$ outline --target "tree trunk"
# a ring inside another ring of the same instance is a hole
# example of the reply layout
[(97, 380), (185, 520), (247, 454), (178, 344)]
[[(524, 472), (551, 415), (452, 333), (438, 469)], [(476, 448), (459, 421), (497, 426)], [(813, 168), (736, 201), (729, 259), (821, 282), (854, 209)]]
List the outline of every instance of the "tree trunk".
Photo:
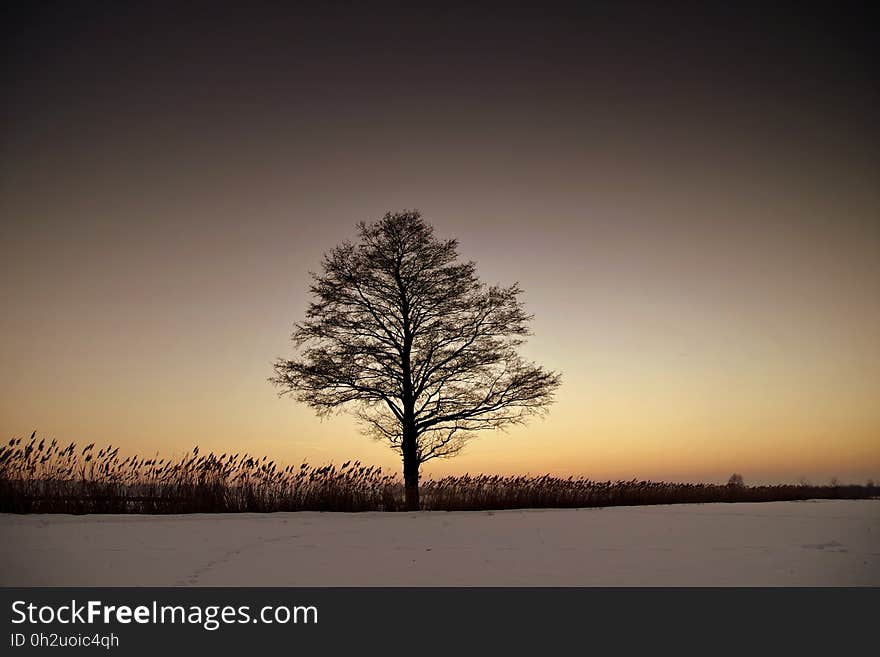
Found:
[(417, 451), (417, 436), (416, 438), (414, 427), (404, 428), (404, 438), (402, 447), (404, 472), (405, 498), (405, 511), (420, 511), (419, 492), (419, 463)]
[(405, 511), (420, 511), (419, 490), (419, 475), (418, 468), (419, 464), (415, 458), (405, 459), (404, 468), (405, 496)]

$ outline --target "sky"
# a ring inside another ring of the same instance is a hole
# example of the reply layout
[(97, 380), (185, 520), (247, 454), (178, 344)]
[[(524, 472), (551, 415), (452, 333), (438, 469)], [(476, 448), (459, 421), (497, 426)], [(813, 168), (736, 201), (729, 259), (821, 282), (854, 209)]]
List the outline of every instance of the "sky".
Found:
[(5, 7), (0, 170), (0, 437), (37, 434), (67, 442), (115, 444), (125, 453), (176, 455), (193, 448), (266, 454), (287, 463), (359, 460), (396, 470), (400, 460), (390, 449), (363, 436), (346, 414), (322, 420), (269, 385), (274, 360), (294, 355), (289, 333), (307, 308), (309, 276), (326, 250), (355, 235), (354, 223), (417, 207), (441, 237), (455, 237), (486, 283), (521, 283), (535, 332), (522, 353), (564, 376), (549, 416), (505, 433), (484, 433), (454, 459), (429, 463), (426, 474), (489, 472), (715, 481), (741, 472), (747, 483), (880, 479), (880, 211), (877, 72), (867, 16), (838, 2), (807, 10), (637, 2), (474, 6), (341, 3), (110, 3), (27, 2)]

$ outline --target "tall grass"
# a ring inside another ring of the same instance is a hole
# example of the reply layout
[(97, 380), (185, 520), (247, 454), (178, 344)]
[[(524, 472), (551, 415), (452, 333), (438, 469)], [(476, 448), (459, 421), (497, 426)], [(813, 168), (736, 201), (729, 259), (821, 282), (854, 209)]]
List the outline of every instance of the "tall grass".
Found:
[(97, 450), (92, 442), (81, 449), (74, 443), (60, 445), (54, 440), (47, 442), (32, 435), (29, 441), (13, 439), (0, 449), (0, 512), (28, 513), (169, 513), (294, 511), (298, 510), (337, 511), (395, 510), (399, 504), (399, 484), (396, 477), (382, 472), (381, 468), (364, 466), (358, 462), (347, 462), (339, 466), (314, 467), (307, 464), (283, 467), (268, 459), (245, 454), (199, 454), (199, 448), (177, 459), (120, 457), (118, 448), (111, 445)]
[[(385, 474), (381, 468), (348, 461), (339, 466), (282, 466), (267, 458), (243, 454), (200, 454), (198, 447), (178, 459), (120, 457), (118, 447), (95, 448), (94, 442), (80, 447), (36, 438), (35, 433), (27, 440), (13, 439), (0, 448), (0, 512), (25, 513), (144, 513), (153, 514), (215, 512), (324, 511), (396, 511), (403, 508), (403, 486), (398, 474)], [(427, 510), (457, 510), (594, 507), (601, 506), (748, 501), (755, 502), (824, 498), (863, 499), (880, 495), (880, 486), (822, 486), (800, 485), (755, 486), (675, 483), (643, 481), (594, 481), (589, 479), (536, 476), (465, 475), (423, 480), (421, 487), (422, 507)]]

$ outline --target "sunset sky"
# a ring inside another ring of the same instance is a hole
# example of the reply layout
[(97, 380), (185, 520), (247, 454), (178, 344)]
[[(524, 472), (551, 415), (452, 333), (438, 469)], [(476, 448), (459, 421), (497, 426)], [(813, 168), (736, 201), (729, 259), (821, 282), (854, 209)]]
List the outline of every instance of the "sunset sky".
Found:
[(5, 10), (0, 199), (0, 437), (40, 434), (66, 441), (112, 443), (127, 453), (174, 455), (193, 448), (266, 454), (286, 462), (359, 460), (399, 469), (399, 459), (386, 447), (362, 436), (348, 415), (322, 420), (269, 385), (274, 359), (293, 354), (288, 335), (307, 307), (309, 276), (326, 250), (355, 235), (354, 224), (396, 209), (419, 208), (441, 237), (456, 237), (487, 283), (521, 283), (535, 332), (523, 353), (564, 376), (548, 418), (505, 433), (484, 433), (454, 460), (430, 462), (427, 473), (495, 472), (720, 481), (739, 471), (748, 483), (880, 479), (880, 94), (868, 18), (831, 4), (810, 14), (737, 9), (695, 10), (703, 3), (579, 3), (518, 9), (507, 3), (455, 9), (337, 3), (86, 3), (28, 3)]

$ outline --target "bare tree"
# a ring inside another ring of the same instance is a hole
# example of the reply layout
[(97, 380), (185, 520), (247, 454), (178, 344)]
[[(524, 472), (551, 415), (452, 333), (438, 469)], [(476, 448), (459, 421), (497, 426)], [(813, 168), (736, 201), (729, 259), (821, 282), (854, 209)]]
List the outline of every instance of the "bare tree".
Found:
[(323, 256), (321, 273), (312, 273), (312, 301), (304, 321), (296, 324), (292, 337), (299, 353), (294, 360), (278, 359), (271, 381), (281, 389), (280, 395), (290, 394), (324, 416), (344, 407), (357, 415), (368, 434), (389, 444), (402, 456), (407, 510), (419, 509), (419, 466), (430, 459), (454, 456), (475, 432), (521, 423), (529, 416), (546, 411), (560, 382), (560, 375), (522, 359), (516, 351), (530, 333), (518, 283), (508, 287), (488, 286), (477, 279), (475, 262), (458, 262), (457, 240), (437, 240), (432, 227), (417, 211), (389, 213), (375, 223), (358, 223), (359, 242), (344, 242)]

